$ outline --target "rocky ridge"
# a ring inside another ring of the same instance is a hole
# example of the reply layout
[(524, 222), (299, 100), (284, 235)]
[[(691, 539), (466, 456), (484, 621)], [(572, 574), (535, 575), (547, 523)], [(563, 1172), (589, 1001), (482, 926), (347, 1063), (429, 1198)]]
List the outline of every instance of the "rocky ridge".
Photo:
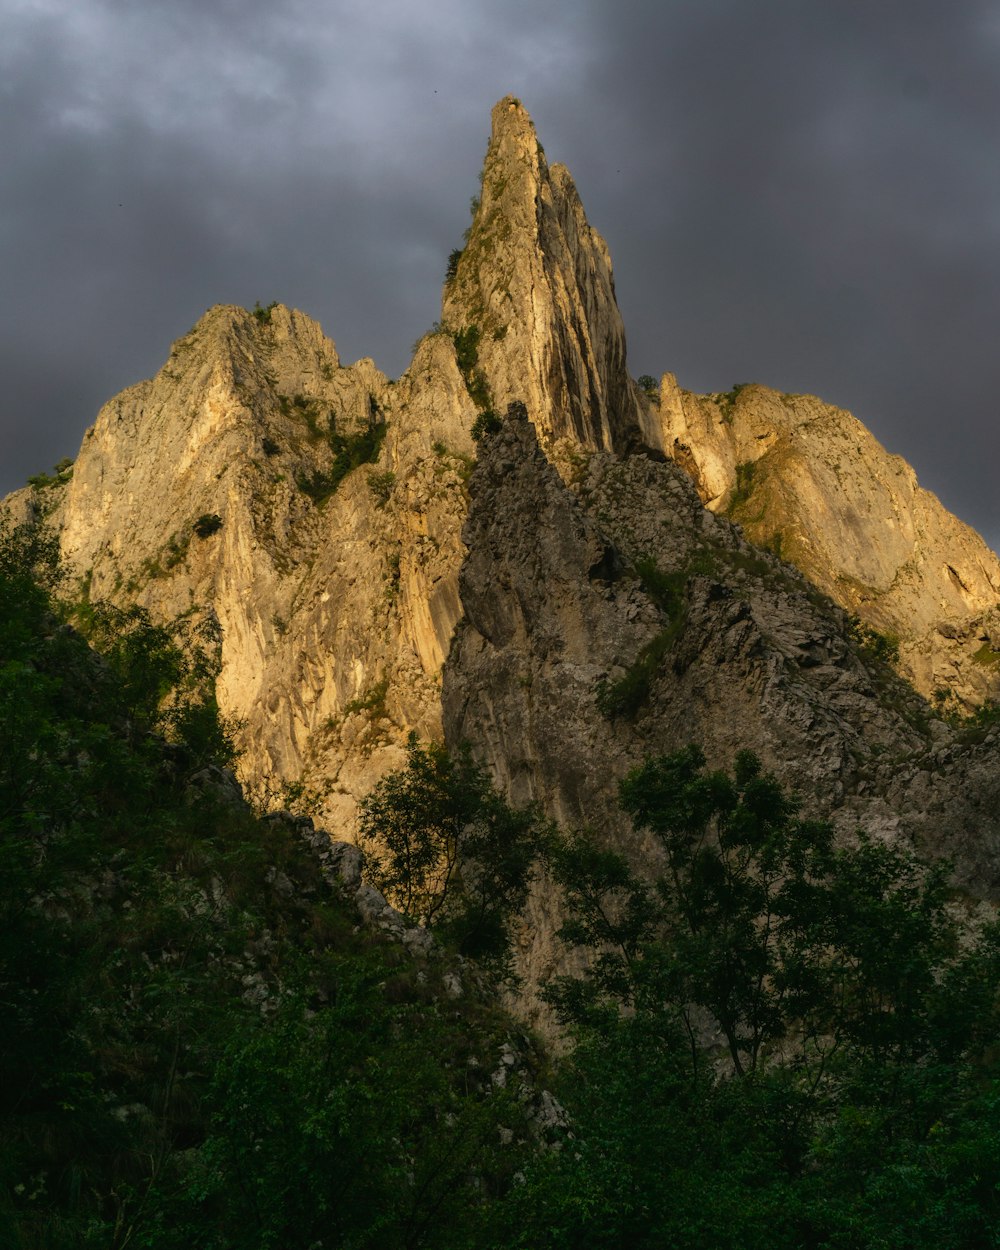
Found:
[[(472, 504), (464, 536), (469, 552), (459, 580), (464, 613), (444, 673), (445, 738), (472, 741), (517, 802), (536, 801), (566, 828), (589, 826), (630, 852), (637, 864), (656, 863), (656, 847), (634, 835), (617, 807), (617, 782), (647, 755), (676, 750), (694, 740), (704, 747), (710, 766), (728, 768), (739, 749), (751, 748), (802, 800), (806, 814), (831, 817), (846, 837), (860, 826), (879, 837), (915, 840), (926, 853), (953, 858), (958, 882), (974, 896), (1000, 891), (1000, 781), (995, 766), (1000, 730), (965, 737), (939, 719), (905, 680), (851, 635), (847, 614), (793, 568), (745, 540), (739, 527), (704, 509), (687, 475), (672, 463), (591, 452), (561, 476), (543, 454), (531, 422), (514, 415), (486, 442), (471, 482)], [(550, 891), (544, 881), (537, 884), (522, 933), (521, 960), (530, 988), (562, 968)]]
[[(212, 308), (172, 350), (169, 360), (154, 379), (127, 390), (106, 405), (86, 435), (69, 484), (23, 494), (13, 505), (45, 512), (58, 530), (65, 560), (90, 598), (142, 603), (160, 620), (192, 610), (215, 617), (223, 636), (218, 694), (223, 713), (237, 721), (243, 780), (266, 801), (281, 801), (286, 784), (315, 788), (324, 820), (349, 829), (355, 800), (403, 757), (401, 744), (411, 728), (426, 738), (440, 736), (439, 674), (460, 609), (457, 594), (465, 484), (472, 446), (468, 431), (475, 414), (448, 342), (437, 335), (422, 343), (406, 376), (393, 386), (367, 359), (345, 368), (319, 326), (303, 314), (277, 306), (260, 317), (234, 307)], [(349, 472), (331, 489), (345, 445), (366, 450), (372, 463)]]
[(808, 395), (781, 394), (760, 385), (739, 386), (727, 394), (700, 396), (679, 389), (672, 373), (661, 380), (658, 409), (661, 448), (689, 472), (706, 507), (739, 521), (752, 542), (778, 551), (835, 600), (876, 629), (899, 637), (903, 672), (925, 696), (967, 711), (1000, 696), (1000, 561), (975, 532), (948, 512), (932, 493), (920, 488), (912, 468), (900, 457), (889, 454), (853, 415)]
[(453, 254), (442, 298), (442, 324), (454, 331), (475, 330), (480, 368), (489, 391), (481, 398), (502, 413), (512, 400), (525, 403), (545, 443), (564, 438), (579, 446), (624, 451), (640, 437), (637, 389), (627, 373), (625, 334), (615, 295), (610, 255), (603, 239), (589, 224), (569, 171), (560, 164), (549, 166), (528, 114), (519, 101), (509, 96), (494, 106), (492, 132), (481, 176), (481, 193), (473, 202), (475, 212), (464, 249)]
[[(86, 435), (70, 481), (21, 493), (8, 506), (50, 517), (83, 594), (145, 604), (160, 619), (193, 609), (216, 617), (222, 633), (219, 703), (238, 722), (244, 779), (264, 801), (283, 806), (288, 784), (316, 793), (316, 817), (339, 838), (350, 837), (355, 802), (402, 759), (406, 735), (468, 741), (515, 801), (539, 800), (554, 819), (597, 822), (615, 839), (627, 836), (613, 804), (616, 779), (646, 752), (673, 749), (697, 738), (717, 765), (749, 746), (815, 806), (834, 809), (845, 830), (860, 821), (886, 836), (915, 837), (958, 858), (960, 879), (975, 893), (995, 890), (997, 869), (995, 733), (969, 744), (854, 636), (838, 600), (884, 630), (896, 619), (880, 614), (892, 595), (845, 595), (852, 575), (869, 587), (898, 583), (898, 610), (961, 643), (995, 576), (965, 529), (916, 488), (911, 472), (836, 409), (752, 387), (727, 397), (688, 397), (665, 377), (657, 409), (629, 378), (607, 247), (588, 224), (568, 172), (547, 164), (527, 112), (511, 97), (498, 104), (468, 245), (452, 257), (439, 327), (421, 341), (404, 376), (392, 383), (367, 359), (345, 367), (315, 321), (285, 308), (214, 308), (176, 345), (160, 374), (110, 401)], [(522, 964), (536, 981), (554, 959), (553, 913), (537, 891), (526, 922)], [(770, 466), (793, 453), (819, 484), (795, 503), (761, 494)], [(819, 551), (811, 580), (747, 538), (773, 545), (780, 529), (783, 555)], [(475, 444), (471, 429), (485, 409), (500, 414), (515, 404), (499, 432)], [(757, 465), (746, 500), (733, 498), (748, 462)], [(903, 655), (920, 681), (919, 646), (907, 639)], [(944, 672), (933, 658), (927, 681)]]

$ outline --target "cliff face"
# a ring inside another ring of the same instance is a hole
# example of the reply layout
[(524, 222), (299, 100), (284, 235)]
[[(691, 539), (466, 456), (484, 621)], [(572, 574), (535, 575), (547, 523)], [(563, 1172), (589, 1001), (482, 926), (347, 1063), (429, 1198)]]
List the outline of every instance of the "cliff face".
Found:
[[(213, 308), (175, 347), (160, 374), (110, 401), (86, 435), (69, 483), (23, 493), (7, 506), (50, 515), (69, 565), (90, 597), (143, 603), (160, 619), (192, 610), (216, 617), (223, 633), (219, 703), (239, 724), (243, 780), (267, 802), (284, 804), (283, 786), (300, 783), (317, 795), (319, 819), (339, 837), (350, 837), (356, 801), (400, 762), (409, 730), (426, 739), (468, 740), (515, 801), (535, 799), (564, 824), (592, 823), (628, 843), (615, 803), (617, 779), (644, 755), (700, 741), (715, 766), (750, 746), (816, 810), (832, 810), (846, 830), (860, 823), (887, 837), (913, 837), (957, 857), (959, 878), (972, 892), (995, 892), (1000, 858), (995, 731), (968, 743), (867, 647), (832, 600), (903, 637), (903, 663), (924, 692), (946, 684), (971, 705), (995, 691), (999, 565), (974, 534), (955, 520), (852, 418), (815, 400), (748, 387), (728, 396), (690, 397), (666, 376), (657, 408), (630, 381), (607, 249), (588, 223), (567, 171), (547, 165), (527, 113), (511, 98), (498, 103), (468, 246), (452, 260), (440, 328), (420, 342), (407, 373), (393, 384), (367, 359), (345, 367), (315, 321), (288, 309)], [(533, 984), (557, 959), (552, 905), (541, 887), (531, 900), (521, 956)], [(470, 431), (484, 407), (501, 414), (517, 401), (500, 430), (476, 445)]]
[[(334, 827), (349, 826), (356, 798), (402, 759), (401, 744), (410, 728), (427, 738), (440, 736), (438, 676), (459, 611), (457, 583), (473, 409), (447, 340), (431, 338), (421, 347), (408, 374), (392, 387), (369, 360), (342, 368), (333, 344), (309, 318), (278, 306), (260, 320), (240, 308), (214, 308), (177, 344), (157, 378), (126, 391), (106, 405), (85, 437), (70, 484), (48, 492), (66, 560), (94, 599), (141, 602), (161, 619), (191, 610), (212, 614), (222, 627), (222, 669), (217, 689), (223, 712), (241, 722), (242, 773), (251, 788), (278, 801), (283, 784), (302, 782), (320, 792), (322, 817)], [(352, 456), (366, 462), (337, 479)]]
[[(737, 527), (703, 508), (688, 477), (673, 464), (597, 453), (578, 458), (568, 485), (544, 457), (530, 421), (513, 419), (485, 444), (471, 482), (472, 504), (464, 536), (469, 551), (460, 578), (463, 613), (444, 675), (445, 734), (450, 741), (471, 740), (516, 801), (536, 800), (566, 828), (589, 826), (643, 864), (656, 863), (656, 847), (635, 836), (617, 808), (617, 782), (647, 755), (675, 751), (693, 741), (702, 744), (711, 766), (728, 768), (737, 751), (748, 747), (803, 799), (806, 813), (831, 818), (846, 835), (861, 826), (878, 837), (916, 839), (925, 852), (953, 857), (958, 881), (974, 894), (996, 895), (1000, 887), (1000, 780), (995, 766), (1000, 734), (995, 728), (973, 743), (931, 715), (928, 706), (889, 666), (852, 638), (847, 616), (795, 570), (745, 541)], [(562, 968), (550, 891), (543, 880), (535, 887), (522, 933), (520, 956), (529, 1010), (546, 1018), (531, 989)]]
[(589, 225), (570, 173), (561, 165), (548, 166), (529, 116), (518, 101), (508, 96), (493, 109), (492, 133), (482, 173), (481, 190), (465, 249), (455, 260), (442, 299), (442, 323), (455, 331), (472, 328), (478, 333), (479, 366), (491, 389), (493, 406), (502, 413), (511, 401), (525, 402), (546, 444), (563, 436), (584, 447), (624, 450), (637, 438), (639, 418), (635, 388), (626, 371), (624, 330), (615, 297), (610, 257), (603, 239)]
[(877, 629), (900, 637), (903, 671), (928, 699), (939, 691), (968, 708), (1000, 695), (1000, 562), (976, 533), (945, 510), (935, 496), (919, 487), (913, 470), (900, 457), (890, 455), (852, 415), (806, 395), (783, 395), (758, 385), (742, 386), (726, 395), (700, 396), (681, 391), (669, 373), (661, 382), (659, 412), (662, 448), (690, 473), (706, 506), (738, 520), (753, 543), (775, 548), (835, 600)]

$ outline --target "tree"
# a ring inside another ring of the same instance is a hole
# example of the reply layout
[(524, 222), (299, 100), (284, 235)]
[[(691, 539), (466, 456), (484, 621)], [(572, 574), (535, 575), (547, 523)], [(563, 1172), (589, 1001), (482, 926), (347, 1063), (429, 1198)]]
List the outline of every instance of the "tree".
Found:
[(827, 824), (801, 820), (794, 801), (749, 753), (737, 757), (731, 774), (707, 771), (699, 749), (647, 760), (621, 784), (622, 807), (662, 846), (665, 870), (655, 882), (641, 879), (621, 856), (587, 835), (556, 839), (550, 863), (570, 913), (562, 934), (590, 955), (586, 974), (554, 982), (549, 991), (574, 1044), (556, 1091), (571, 1118), (573, 1138), (559, 1153), (536, 1159), (505, 1206), (504, 1245), (542, 1250), (614, 1246), (782, 1250), (811, 1244), (846, 1250), (878, 1245), (903, 1250), (996, 1245), (1000, 1227), (1000, 1084), (996, 1050), (1000, 941), (996, 924), (964, 929), (950, 898), (947, 864), (924, 865), (911, 850), (863, 836), (838, 848)]
[[(565, 891), (571, 917), (564, 931), (569, 940), (596, 953), (582, 986), (560, 981), (551, 990), (566, 1019), (583, 1018), (585, 1005), (610, 1002), (672, 1014), (691, 1043), (694, 1066), (699, 1059), (696, 1039), (709, 1022), (723, 1039), (735, 1075), (743, 1076), (792, 1051), (821, 1070), (836, 1053), (849, 1049), (855, 1062), (916, 1062), (956, 1039), (946, 1040), (941, 1021), (962, 1002), (967, 1035), (977, 1011), (992, 1019), (990, 1004), (971, 993), (956, 916), (948, 904), (948, 864), (923, 865), (911, 851), (858, 835), (854, 846), (836, 848), (829, 823), (800, 819), (795, 802), (749, 751), (738, 754), (732, 775), (704, 770), (704, 755), (695, 747), (649, 760), (624, 778), (620, 803), (639, 829), (653, 833), (663, 850), (666, 872), (652, 884), (638, 878), (619, 854), (598, 849), (591, 836), (564, 840), (554, 854), (554, 870)], [(987, 932), (975, 947), (980, 965), (993, 943)]]
[(365, 853), (368, 879), (412, 921), (438, 930), (457, 944), (459, 950), (488, 964), (505, 965), (510, 942), (509, 924), (526, 897), (531, 867), (540, 837), (540, 823), (536, 812), (513, 810), (494, 789), (485, 771), (474, 762), (466, 745), (453, 754), (437, 743), (421, 747), (413, 733), (408, 742), (406, 767), (383, 778), (359, 806), (359, 842)]

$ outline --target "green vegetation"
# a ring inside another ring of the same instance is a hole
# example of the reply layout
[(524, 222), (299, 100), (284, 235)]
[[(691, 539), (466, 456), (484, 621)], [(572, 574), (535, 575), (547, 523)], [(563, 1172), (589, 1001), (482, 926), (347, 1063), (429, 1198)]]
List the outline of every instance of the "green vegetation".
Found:
[(267, 306), (262, 306), (259, 301), (256, 301), (251, 314), (261, 326), (271, 324), (272, 314), (273, 310), (278, 306), (278, 301), (271, 301)]
[(456, 248), (451, 251), (448, 258), (445, 282), (449, 283), (453, 281), (457, 274), (459, 263), (463, 254), (464, 249), (460, 248)]
[(467, 390), (476, 407), (483, 411), (489, 410), (492, 396), (489, 384), (482, 370), (478, 369), (478, 350), (482, 332), (478, 326), (471, 325), (453, 333), (452, 338), (455, 347), (457, 364), (464, 378)]
[(498, 1011), (481, 1005), (471, 985), (457, 1001), (443, 984), (448, 960), (414, 962), (401, 949), (356, 932), (357, 918), (326, 879), (300, 825), (284, 820), (260, 821), (196, 783), (197, 769), (225, 761), (225, 753), (206, 756), (190, 724), (178, 725), (173, 747), (164, 747), (160, 709), (186, 664), (178, 645), (136, 612), (95, 614), (86, 624), (106, 656), (98, 662), (79, 634), (61, 627), (51, 542), (34, 532), (8, 530), (0, 547), (0, 704), (4, 727), (0, 780), (0, 1243), (12, 1250), (172, 1250), (310, 1246), (465, 1247), (478, 1241), (488, 1204), (502, 1197), (527, 1154), (529, 1134), (515, 1076), (502, 1091), (489, 1081), (510, 1026)]
[(502, 420), (491, 408), (480, 412), (474, 420), (470, 431), (473, 441), (478, 443), (485, 437), (498, 433), (502, 427)]
[(659, 390), (659, 385), (656, 378), (648, 374), (643, 374), (636, 380), (639, 387), (649, 398), (654, 399), (658, 396)]
[[(309, 441), (314, 442), (323, 437), (324, 433), (319, 424), (320, 414), (319, 400), (298, 393), (291, 398), (284, 394), (277, 394), (279, 410), (284, 417), (297, 417), (305, 421), (307, 427)], [(328, 414), (327, 429), (332, 429), (334, 425), (333, 413)]]
[(350, 434), (341, 434), (335, 429), (331, 430), (328, 441), (333, 454), (333, 463), (327, 471), (315, 470), (311, 473), (300, 472), (296, 474), (296, 483), (303, 492), (309, 495), (317, 506), (321, 506), (336, 490), (349, 473), (362, 465), (377, 461), (386, 432), (386, 423), (382, 421)]
[(343, 712), (344, 717), (363, 712), (370, 712), (373, 719), (385, 718), (387, 714), (385, 700), (389, 685), (388, 678), (381, 680), (370, 688), (362, 695), (349, 701), (344, 705)]
[[(62, 578), (51, 535), (5, 525), (0, 541), (0, 1241), (12, 1250), (310, 1250), (314, 1247), (457, 1250), (974, 1250), (1000, 1241), (1000, 927), (963, 920), (945, 864), (925, 865), (907, 848), (864, 837), (838, 846), (827, 823), (808, 819), (750, 752), (737, 755), (731, 771), (709, 771), (698, 747), (646, 760), (621, 783), (620, 802), (634, 829), (623, 845), (656, 844), (661, 872), (648, 881), (601, 831), (559, 832), (505, 803), (467, 751), (408, 743), (406, 766), (382, 780), (360, 809), (372, 880), (438, 939), (433, 954), (419, 958), (367, 931), (323, 870), (309, 822), (282, 816), (259, 821), (225, 790), (231, 745), (212, 695), (219, 639), (189, 617), (158, 627), (140, 610), (58, 600)], [(552, 980), (546, 992), (565, 1030), (565, 1052), (546, 1067), (483, 990), (509, 973), (511, 945), (538, 857), (562, 903), (563, 935), (584, 973)], [(684, 617), (682, 577), (640, 560), (635, 573), (669, 621)], [(544, 1080), (569, 1117), (545, 1139), (529, 1111)], [(362, 696), (365, 712), (385, 707), (382, 682)], [(499, 1054), (510, 1045), (529, 1057), (513, 1068)]]
[(456, 353), (456, 361), (460, 370), (464, 374), (470, 374), (478, 362), (478, 346), (481, 335), (479, 328), (475, 326), (469, 326), (455, 332), (452, 337)]
[(651, 558), (641, 558), (636, 561), (635, 570), (643, 589), (669, 623), (644, 645), (623, 676), (614, 681), (602, 680), (598, 683), (595, 699), (598, 710), (609, 719), (619, 716), (634, 717), (649, 698), (655, 679), (663, 660), (683, 630), (686, 619), (685, 589), (688, 578), (693, 570), (688, 566), (670, 573), (663, 573)]
[(943, 719), (959, 732), (959, 738), (964, 743), (974, 743), (981, 742), (989, 731), (1000, 723), (1000, 705), (991, 699), (970, 711), (948, 687), (939, 687), (934, 691), (932, 701), (936, 711)]
[(369, 487), (376, 502), (377, 507), (384, 508), (389, 500), (396, 483), (396, 475), (391, 469), (381, 473), (375, 472), (369, 473), (368, 478)]
[(190, 533), (180, 534), (174, 533), (168, 541), (164, 563), (167, 570), (176, 567), (185, 560), (190, 545)]
[(980, 648), (973, 655), (973, 662), (984, 667), (996, 667), (1000, 666), (1000, 651), (994, 650), (989, 642), (984, 642)]
[(719, 408), (721, 419), (726, 423), (731, 423), (735, 404), (740, 393), (748, 387), (751, 383), (738, 383), (730, 391), (712, 396)]
[(757, 466), (757, 462), (747, 461), (736, 464), (736, 483), (726, 504), (726, 515), (733, 515), (741, 506), (747, 502), (752, 493)]
[(829, 825), (799, 819), (795, 805), (749, 752), (737, 757), (733, 776), (705, 771), (701, 752), (693, 747), (634, 769), (621, 787), (622, 808), (663, 848), (665, 872), (653, 885), (636, 877), (625, 860), (587, 835), (555, 840), (550, 861), (569, 909), (564, 937), (592, 955), (584, 979), (558, 979), (549, 990), (574, 1043), (556, 1089), (571, 1116), (573, 1137), (561, 1152), (536, 1156), (504, 1208), (506, 1245), (543, 1250), (606, 1246), (789, 1250), (803, 1246), (924, 1248), (990, 1246), (1000, 1231), (1000, 1073), (995, 1045), (1000, 938), (995, 925), (964, 933), (948, 901), (947, 866), (927, 867), (905, 850), (861, 838), (853, 847), (836, 848)]
[(223, 522), (221, 517), (218, 513), (206, 514), (199, 516), (193, 525), (193, 532), (201, 539), (205, 539), (216, 533), (222, 528)]
[(897, 634), (890, 632), (882, 633), (867, 625), (856, 616), (849, 616), (848, 621), (848, 635), (860, 648), (867, 657), (893, 666), (899, 663), (900, 638)]
[(361, 804), (359, 818), (359, 843), (365, 850), (369, 878), (410, 920), (432, 928), (464, 954), (497, 971), (508, 973), (512, 922), (524, 903), (541, 828), (535, 813), (513, 811), (493, 789), (485, 772), (474, 763), (467, 748), (451, 754), (435, 743), (422, 748), (411, 733), (405, 768), (384, 778)]
[(72, 477), (73, 469), (73, 461), (69, 458), (63, 458), (53, 468), (52, 475), (41, 473), (28, 478), (28, 484), (36, 490), (42, 490), (51, 487), (66, 485)]

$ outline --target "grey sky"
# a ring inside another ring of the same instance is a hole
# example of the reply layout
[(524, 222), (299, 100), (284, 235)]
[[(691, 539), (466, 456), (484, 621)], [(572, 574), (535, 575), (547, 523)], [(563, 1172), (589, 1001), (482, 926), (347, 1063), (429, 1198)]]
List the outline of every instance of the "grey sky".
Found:
[(529, 107), (549, 158), (570, 166), (591, 220), (611, 246), (633, 374), (673, 369), (683, 386), (706, 391), (753, 379), (849, 407), (957, 513), (999, 545), (996, 316), (1000, 286), (1000, 4), (988, 0), (668, 0), (367, 0), (0, 0), (0, 271), (3, 287), (0, 491), (75, 452), (101, 401), (162, 365), (171, 344), (213, 303), (281, 300), (317, 316), (347, 361), (369, 354), (392, 376), (404, 370), (411, 342), (437, 318), (445, 262), (466, 224), (495, 99), (512, 91)]

